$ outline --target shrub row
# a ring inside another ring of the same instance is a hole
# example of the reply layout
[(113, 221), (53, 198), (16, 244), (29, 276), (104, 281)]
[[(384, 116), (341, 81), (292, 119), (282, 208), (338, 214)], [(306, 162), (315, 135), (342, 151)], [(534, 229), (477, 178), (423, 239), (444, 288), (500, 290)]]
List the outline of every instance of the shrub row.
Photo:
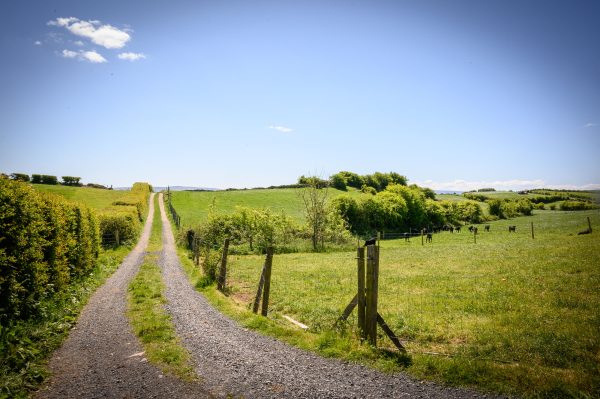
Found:
[[(515, 200), (506, 199), (502, 200), (496, 199), (491, 199), (486, 202), (489, 204), (489, 211), (490, 215), (496, 216), (501, 219), (514, 217), (524, 215), (522, 216), (527, 216), (531, 215), (533, 209), (541, 209), (535, 206), (529, 199), (523, 198)], [(543, 203), (542, 208), (543, 210)]]
[(563, 201), (560, 206), (562, 211), (569, 211), (584, 210), (595, 209), (598, 207), (597, 206), (589, 202), (583, 201)]
[(384, 230), (389, 231), (407, 232), (411, 229), (420, 229), (426, 227), (440, 227), (446, 224), (461, 224), (465, 222), (478, 223), (483, 219), (482, 208), (474, 201), (453, 202), (449, 201), (436, 201), (428, 197), (426, 193), (418, 186), (406, 186), (398, 184), (390, 184), (385, 190), (365, 198), (357, 198), (345, 195), (337, 197), (332, 201), (332, 205), (347, 223), (353, 233), (365, 235)]
[[(119, 242), (129, 242), (135, 239), (147, 212), (149, 195), (153, 188), (147, 183), (134, 183), (132, 189), (125, 193), (123, 197), (116, 201), (109, 207), (103, 210), (100, 215), (100, 231), (103, 238), (107, 235), (114, 235), (118, 234)], [(103, 242), (106, 246), (109, 243)]]
[(26, 319), (38, 313), (41, 300), (65, 289), (71, 282), (88, 273), (93, 269), (99, 251), (100, 241), (98, 219), (90, 209), (82, 205), (69, 202), (61, 197), (37, 192), (27, 184), (0, 177), (0, 326), (13, 319)]

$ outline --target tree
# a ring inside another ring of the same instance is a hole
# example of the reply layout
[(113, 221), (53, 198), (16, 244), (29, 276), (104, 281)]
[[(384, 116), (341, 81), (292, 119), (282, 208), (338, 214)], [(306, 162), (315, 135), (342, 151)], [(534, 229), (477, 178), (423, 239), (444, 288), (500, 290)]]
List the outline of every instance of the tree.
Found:
[(316, 177), (307, 179), (310, 185), (300, 191), (300, 196), (303, 201), (306, 219), (311, 233), (311, 238), (313, 246), (313, 250), (317, 250), (323, 246), (324, 234), (327, 221), (327, 206), (328, 188), (319, 188), (319, 183), (323, 181)]
[(61, 184), (68, 186), (78, 186), (82, 185), (80, 183), (81, 177), (67, 176), (62, 176), (63, 183)]
[(29, 182), (30, 180), (30, 179), (29, 175), (21, 173), (13, 173), (10, 175), (11, 179), (24, 182)]
[(330, 184), (332, 187), (342, 191), (346, 191), (347, 189), (346, 185), (347, 185), (346, 179), (339, 173), (338, 174), (332, 175), (330, 178)]

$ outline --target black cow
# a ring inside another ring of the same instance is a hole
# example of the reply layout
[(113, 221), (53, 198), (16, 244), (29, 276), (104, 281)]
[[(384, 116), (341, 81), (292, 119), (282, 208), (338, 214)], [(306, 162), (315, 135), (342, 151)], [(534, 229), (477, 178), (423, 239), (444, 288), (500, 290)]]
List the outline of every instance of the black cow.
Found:
[(426, 238), (426, 240), (424, 241), (431, 243), (432, 243), (432, 235), (431, 233), (427, 233)]
[(458, 226), (454, 228), (457, 233), (460, 233), (461, 229), (461, 228), (462, 227)]
[(508, 229), (509, 233), (511, 232), (515, 232), (516, 234), (516, 226), (514, 225), (510, 226), (508, 226)]
[(405, 242), (410, 242), (410, 233), (406, 232), (402, 234), (404, 235), (403, 236), (405, 240)]
[(490, 232), (490, 225), (487, 225), (484, 227), (484, 231), (489, 232)]
[(365, 247), (367, 246), (374, 245), (376, 244), (377, 238), (375, 237), (374, 237), (370, 238), (371, 239), (366, 240), (364, 245)]

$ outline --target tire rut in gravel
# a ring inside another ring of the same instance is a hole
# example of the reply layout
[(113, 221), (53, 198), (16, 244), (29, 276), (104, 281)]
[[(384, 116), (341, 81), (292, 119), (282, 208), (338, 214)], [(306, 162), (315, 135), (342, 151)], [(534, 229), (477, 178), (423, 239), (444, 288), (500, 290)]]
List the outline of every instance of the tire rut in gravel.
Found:
[(142, 235), (136, 246), (124, 260), (118, 269), (93, 295), (80, 314), (77, 324), (72, 330), (63, 345), (52, 355), (49, 365), (52, 376), (40, 391), (36, 392), (35, 397), (42, 398), (200, 398), (209, 396), (203, 386), (198, 383), (187, 383), (167, 375), (163, 375), (159, 369), (148, 363), (142, 354), (143, 348), (133, 333), (126, 316), (128, 284), (135, 275), (143, 261), (150, 234), (154, 210), (153, 194), (152, 194), (147, 218)]
[(264, 398), (279, 397), (304, 398), (488, 398), (497, 396), (483, 394), (472, 390), (446, 387), (428, 382), (421, 382), (402, 373), (386, 374), (361, 366), (333, 359), (325, 359), (315, 354), (294, 348), (277, 340), (246, 330), (211, 306), (204, 297), (193, 289), (183, 271), (176, 253), (172, 231), (166, 216), (161, 194), (159, 204), (163, 225), (163, 252), (160, 261), (166, 286), (167, 308), (173, 318), (177, 333), (191, 353), (197, 372), (213, 395), (224, 398), (229, 394), (246, 398)]

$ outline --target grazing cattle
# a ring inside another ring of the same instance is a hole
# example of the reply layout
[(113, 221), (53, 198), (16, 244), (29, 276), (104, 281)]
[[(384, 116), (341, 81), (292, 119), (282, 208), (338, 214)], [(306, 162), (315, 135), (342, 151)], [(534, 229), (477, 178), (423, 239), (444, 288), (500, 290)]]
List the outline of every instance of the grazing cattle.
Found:
[(369, 239), (365, 241), (365, 242), (364, 246), (367, 247), (365, 246), (375, 245), (376, 243), (377, 238), (375, 237), (373, 237)]
[(490, 225), (487, 225), (484, 227), (484, 231), (489, 232), (490, 232)]
[(431, 233), (427, 233), (426, 238), (426, 240), (424, 241), (431, 243), (432, 243), (432, 235)]
[(461, 229), (461, 228), (462, 227), (458, 226), (454, 228), (457, 233), (460, 233)]
[(473, 234), (478, 234), (478, 227), (473, 227), (473, 231), (472, 229)]
[(470, 227), (468, 228), (471, 233), (473, 232), (475, 227), (471, 225), (472, 226), (468, 226)]
[(406, 232), (404, 233), (403, 234), (403, 235), (405, 242), (410, 242), (410, 233)]
[(515, 232), (516, 234), (516, 226), (514, 225), (510, 226), (508, 226), (508, 229), (509, 233), (511, 232)]

